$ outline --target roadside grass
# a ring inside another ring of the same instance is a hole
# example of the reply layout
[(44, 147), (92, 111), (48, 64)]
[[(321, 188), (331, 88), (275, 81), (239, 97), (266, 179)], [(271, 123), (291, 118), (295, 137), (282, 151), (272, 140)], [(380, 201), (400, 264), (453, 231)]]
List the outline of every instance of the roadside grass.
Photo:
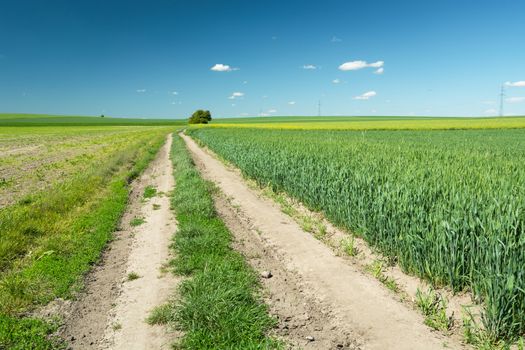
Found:
[(151, 186), (147, 186), (144, 190), (143, 197), (145, 199), (149, 199), (155, 197), (157, 194), (157, 189), (153, 186), (149, 185)]
[(127, 277), (127, 281), (132, 281), (140, 278), (141, 276), (139, 275), (135, 272), (131, 272), (129, 273), (128, 273)]
[(142, 217), (134, 217), (130, 222), (130, 226), (134, 227), (139, 226), (145, 223), (146, 222), (144, 218)]
[(354, 236), (349, 235), (351, 236), (345, 238), (341, 240), (340, 244), (341, 248), (348, 256), (352, 256), (353, 257), (358, 255), (359, 254), (359, 250), (356, 246), (356, 244)]
[[(400, 288), (396, 281), (392, 278), (388, 276), (384, 273), (384, 267), (386, 262), (378, 259), (373, 261), (370, 265), (367, 266), (367, 270), (379, 281), (389, 289), (395, 293), (400, 292)], [(353, 247), (351, 248), (347, 247), (346, 249), (354, 249)], [(349, 256), (352, 251), (351, 251), (348, 252)]]
[(447, 307), (447, 301), (445, 297), (436, 292), (431, 287), (427, 292), (423, 292), (418, 289), (416, 293), (416, 303), (425, 317), (425, 324), (433, 329), (445, 332), (451, 330), (454, 325), (453, 317), (449, 317), (446, 313)]
[(38, 318), (32, 315), (32, 311), (56, 298), (69, 298), (82, 287), (82, 277), (99, 258), (100, 254), (116, 228), (127, 203), (129, 182), (138, 176), (154, 157), (164, 140), (165, 132), (159, 132), (115, 154), (94, 170), (66, 180), (43, 193), (38, 193), (25, 198), (17, 204), (4, 208), (0, 212), (0, 279), (0, 349), (58, 349), (67, 346), (51, 334), (57, 330), (59, 321)]
[(173, 262), (175, 272), (188, 278), (179, 285), (179, 300), (155, 310), (149, 318), (149, 322), (173, 324), (185, 333), (177, 347), (184, 349), (278, 349), (282, 347), (281, 343), (266, 334), (277, 322), (269, 316), (267, 306), (261, 301), (260, 288), (257, 275), (246, 263), (241, 255), (230, 247), (231, 235), (220, 218), (216, 215), (211, 194), (212, 188), (210, 183), (204, 181), (196, 170), (181, 138), (177, 137), (173, 140), (172, 155), (176, 185), (172, 199), (172, 205), (176, 213), (178, 222), (178, 230), (175, 236), (173, 246), (177, 253), (176, 258)]

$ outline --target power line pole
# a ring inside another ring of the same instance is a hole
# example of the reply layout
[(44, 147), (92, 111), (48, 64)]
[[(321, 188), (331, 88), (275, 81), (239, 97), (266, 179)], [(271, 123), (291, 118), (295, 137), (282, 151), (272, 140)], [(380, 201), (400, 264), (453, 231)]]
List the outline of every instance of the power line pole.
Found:
[(318, 116), (321, 116), (321, 100), (319, 100), (318, 103)]
[(504, 85), (502, 85), (501, 88), (500, 97), (500, 101), (499, 116), (501, 117), (503, 116), (504, 104), (505, 91), (504, 90)]

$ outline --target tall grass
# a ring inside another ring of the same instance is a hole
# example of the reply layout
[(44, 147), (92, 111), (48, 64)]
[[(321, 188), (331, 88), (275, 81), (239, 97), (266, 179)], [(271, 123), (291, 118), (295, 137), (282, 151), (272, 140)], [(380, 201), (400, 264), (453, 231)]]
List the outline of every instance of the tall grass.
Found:
[(406, 271), (425, 278), (438, 286), (449, 286), (456, 291), (469, 290), (486, 305), (482, 317), (485, 329), (496, 337), (512, 339), (525, 333), (525, 203), (525, 130), (433, 131), (306, 131), (203, 128), (190, 131), (192, 135), (263, 185), (269, 184), (277, 191), (285, 191), (315, 210), (323, 211), (330, 220), (355, 232), (400, 264)]

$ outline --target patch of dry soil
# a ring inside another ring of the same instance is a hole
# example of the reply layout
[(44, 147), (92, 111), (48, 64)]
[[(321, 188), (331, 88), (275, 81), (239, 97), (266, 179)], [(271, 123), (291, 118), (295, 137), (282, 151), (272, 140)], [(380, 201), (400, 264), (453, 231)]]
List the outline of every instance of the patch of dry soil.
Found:
[[(294, 220), (280, 211), (279, 207), (270, 201), (259, 196), (254, 190), (250, 189), (237, 172), (228, 169), (210, 153), (204, 151), (188, 136), (182, 135), (190, 151), (204, 178), (213, 181), (227, 197), (232, 205), (250, 223), (251, 235), (257, 235), (262, 245), (258, 253), (253, 253), (254, 257), (264, 262), (264, 256), (275, 256), (278, 263), (289, 273), (278, 283), (264, 282), (270, 294), (283, 295), (286, 301), (287, 290), (297, 288), (300, 292), (291, 294), (290, 307), (281, 312), (299, 315), (298, 322), (309, 332), (313, 332), (307, 327), (319, 328), (318, 323), (325, 325), (316, 338), (316, 333), (312, 333), (314, 340), (311, 348), (328, 349), (340, 345), (365, 349), (425, 349), (462, 348), (461, 344), (436, 332), (425, 326), (421, 315), (396, 299), (379, 281), (363, 273), (349, 261), (337, 256), (331, 249), (301, 229)], [(270, 297), (268, 301), (272, 309), (279, 315), (281, 297)], [(307, 305), (311, 304), (317, 315), (313, 320)], [(301, 302), (306, 303), (305, 308), (296, 308)], [(253, 264), (256, 260), (250, 259)], [(325, 317), (319, 316), (324, 313)]]
[(294, 349), (361, 349), (357, 340), (357, 336), (349, 330), (343, 328), (336, 318), (331, 312), (330, 308), (304, 293), (304, 287), (300, 277), (292, 271), (287, 270), (282, 261), (282, 257), (267, 247), (246, 216), (240, 211), (231, 206), (226, 197), (222, 193), (214, 196), (216, 210), (234, 237), (233, 247), (244, 255), (247, 262), (259, 273), (270, 272), (272, 278), (261, 278), (265, 302), (270, 308), (270, 314), (278, 318), (278, 326), (274, 334), (282, 339)]
[[(153, 308), (166, 302), (176, 286), (177, 280), (170, 272), (162, 273), (162, 268), (170, 260), (169, 247), (171, 238), (176, 229), (176, 221), (170, 208), (170, 202), (165, 193), (170, 192), (174, 186), (171, 161), (169, 157), (172, 140), (171, 133), (155, 159), (139, 179), (133, 183), (128, 207), (122, 219), (119, 232), (115, 232), (115, 238), (106, 249), (100, 262), (87, 277), (85, 290), (70, 307), (62, 334), (73, 349), (167, 349), (172, 342), (172, 335), (164, 327), (147, 325), (145, 320)], [(160, 194), (148, 200), (143, 199), (144, 189), (148, 186), (154, 186)], [(130, 220), (138, 217), (144, 218), (145, 223), (136, 227), (130, 226)], [(133, 272), (140, 277), (129, 281), (127, 276)]]

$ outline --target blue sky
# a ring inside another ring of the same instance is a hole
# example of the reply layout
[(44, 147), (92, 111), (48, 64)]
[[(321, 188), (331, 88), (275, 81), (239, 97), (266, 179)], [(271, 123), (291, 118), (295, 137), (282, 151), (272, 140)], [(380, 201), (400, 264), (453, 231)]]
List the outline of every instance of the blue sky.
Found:
[(525, 0), (501, 0), (295, 1), (188, 1), (32, 0), (0, 0), (0, 112), (13, 112), (144, 117), (184, 118), (199, 108), (209, 109), (215, 117), (254, 115), (316, 115), (320, 100), (322, 115), (407, 115), (468, 116), (496, 115), (499, 108), (498, 96), (501, 85), (507, 81), (504, 113), (525, 115), (525, 74)]

